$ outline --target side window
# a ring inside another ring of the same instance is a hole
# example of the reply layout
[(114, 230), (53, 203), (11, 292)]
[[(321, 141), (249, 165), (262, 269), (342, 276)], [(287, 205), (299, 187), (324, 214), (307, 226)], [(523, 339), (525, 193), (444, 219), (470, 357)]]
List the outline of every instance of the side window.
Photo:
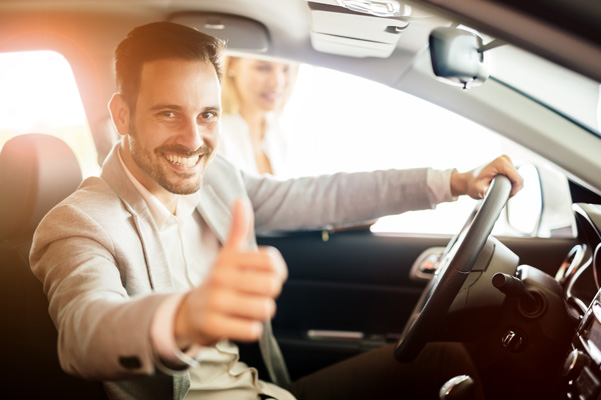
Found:
[[(531, 163), (537, 159), (536, 155), (497, 134), (454, 113), (418, 98), (371, 81), (323, 68), (302, 64), (293, 94), (286, 108), (282, 121), (289, 145), (288, 169), (293, 176), (325, 174), (341, 171), (364, 171), (376, 169), (430, 167), (437, 169), (456, 168), (460, 171), (471, 170), (503, 154), (509, 155), (516, 165)], [(429, 234), (453, 234), (459, 231), (477, 202), (463, 195), (458, 201), (440, 204), (435, 210), (408, 212), (401, 215), (382, 218), (370, 228), (376, 232), (395, 232)], [(524, 236), (523, 232), (512, 229), (501, 218), (494, 231), (497, 235)], [(562, 209), (569, 227), (567, 235), (572, 235), (568, 188), (566, 180), (565, 190), (568, 198), (568, 207)]]
[(56, 52), (46, 51), (10, 53), (0, 54), (0, 148), (12, 137), (27, 133), (45, 133), (57, 136), (63, 140), (72, 148), (78, 159), (84, 177), (97, 174), (99, 170), (96, 151), (81, 100), (71, 68), (65, 58)]

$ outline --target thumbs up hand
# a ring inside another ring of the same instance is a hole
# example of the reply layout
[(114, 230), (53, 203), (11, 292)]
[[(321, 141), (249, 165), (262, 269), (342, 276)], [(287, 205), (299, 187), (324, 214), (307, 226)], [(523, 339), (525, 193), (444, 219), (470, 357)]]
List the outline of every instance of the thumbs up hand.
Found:
[(287, 277), (287, 267), (281, 255), (274, 247), (260, 247), (258, 252), (247, 248), (254, 216), (249, 204), (238, 199), (233, 205), (231, 229), (227, 238), (214, 263), (212, 271), (204, 283), (186, 294), (176, 314), (175, 329), (175, 339), (181, 347), (194, 343), (202, 345), (211, 345), (224, 338), (241, 341), (253, 341), (258, 339), (262, 332), (263, 322), (272, 318), (276, 310), (275, 298), (280, 294), (283, 284)]

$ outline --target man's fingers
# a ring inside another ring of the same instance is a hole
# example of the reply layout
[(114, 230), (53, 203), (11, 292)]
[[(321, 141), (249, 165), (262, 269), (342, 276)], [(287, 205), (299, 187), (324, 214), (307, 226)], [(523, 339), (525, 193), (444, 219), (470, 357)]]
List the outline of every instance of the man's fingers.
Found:
[(264, 270), (249, 270), (235, 271), (231, 269), (223, 269), (214, 274), (213, 278), (217, 284), (223, 287), (228, 287), (244, 293), (258, 295), (267, 296), (273, 298), (277, 297), (281, 292), (284, 277), (278, 274), (274, 274), (270, 271)]
[(501, 174), (507, 176), (512, 183), (512, 189), (510, 195), (513, 196), (523, 187), (523, 179), (518, 173), (511, 160), (506, 154), (497, 158), (482, 168), (474, 170), (474, 175), (478, 183), (474, 198), (483, 198), (488, 190), (490, 182), (495, 176)]
[(232, 206), (232, 219), (228, 236), (224, 244), (224, 247), (229, 247), (239, 249), (243, 249), (247, 247), (252, 225), (253, 224), (254, 216), (252, 209), (248, 201), (241, 199), (237, 199)]
[(487, 192), (488, 192), (489, 186), (488, 182), (484, 184), (479, 188), (478, 193), (479, 198), (482, 199), (486, 196)]
[(508, 177), (512, 183), (512, 188), (510, 196), (513, 196), (522, 189), (523, 185), (523, 179), (521, 175), (517, 171), (511, 160), (507, 155), (503, 155), (497, 159), (499, 163), (498, 170), (497, 172), (504, 175)]
[(206, 329), (197, 332), (203, 332), (202, 336), (198, 337), (196, 342), (200, 342), (206, 336), (217, 338), (227, 338), (231, 340), (249, 342), (258, 340), (262, 334), (263, 328), (263, 322), (241, 318), (235, 318), (225, 315), (215, 313), (208, 316), (206, 320)]
[(190, 340), (202, 345), (210, 345), (224, 338), (235, 340), (253, 341), (259, 338), (263, 322), (271, 319), (275, 315), (276, 305), (274, 297), (245, 293), (231, 288), (218, 286), (214, 287), (208, 283), (190, 291), (183, 299), (176, 316), (175, 329), (176, 338)]
[(213, 301), (212, 310), (220, 314), (234, 318), (239, 318), (260, 321), (260, 322), (269, 320), (275, 315), (276, 305), (275, 300), (269, 297), (250, 295), (234, 291), (221, 291), (211, 300)]

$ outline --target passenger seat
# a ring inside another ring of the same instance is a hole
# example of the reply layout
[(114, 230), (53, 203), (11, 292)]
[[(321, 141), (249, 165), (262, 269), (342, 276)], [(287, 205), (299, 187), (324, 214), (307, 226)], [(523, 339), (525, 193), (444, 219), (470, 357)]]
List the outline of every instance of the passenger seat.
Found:
[(29, 265), (29, 252), (34, 231), (45, 214), (63, 199), (76, 190), (82, 179), (80, 167), (72, 151), (61, 139), (45, 134), (25, 134), (13, 138), (6, 143), (0, 152), (0, 322), (0, 362), (2, 366), (0, 373), (0, 398), (15, 398), (107, 399), (100, 383), (86, 381), (67, 375), (60, 367), (57, 354), (57, 331), (48, 314), (48, 302), (40, 283), (31, 272)]

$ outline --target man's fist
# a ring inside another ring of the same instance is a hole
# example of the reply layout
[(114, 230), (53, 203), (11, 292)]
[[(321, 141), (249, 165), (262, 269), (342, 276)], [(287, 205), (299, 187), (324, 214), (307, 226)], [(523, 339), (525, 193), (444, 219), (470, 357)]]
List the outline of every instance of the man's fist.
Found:
[(281, 255), (275, 248), (263, 247), (256, 251), (249, 248), (249, 240), (254, 216), (249, 204), (238, 199), (233, 205), (231, 228), (228, 236), (214, 263), (213, 268), (206, 281), (186, 294), (177, 312), (175, 326), (175, 336), (178, 343), (196, 343), (202, 345), (211, 345), (222, 339), (245, 341), (253, 341), (258, 339), (262, 332), (263, 322), (274, 317), (276, 307), (275, 299), (280, 293), (284, 282), (287, 277), (287, 267)]
[(523, 179), (519, 174), (508, 156), (504, 155), (497, 158), (488, 164), (464, 173), (460, 173), (454, 172), (451, 177), (451, 189), (452, 195), (457, 196), (466, 194), (475, 199), (479, 199), (484, 198), (488, 190), (490, 183), (495, 176), (500, 174), (508, 177), (512, 183), (512, 187), (511, 196), (515, 195), (523, 186)]

